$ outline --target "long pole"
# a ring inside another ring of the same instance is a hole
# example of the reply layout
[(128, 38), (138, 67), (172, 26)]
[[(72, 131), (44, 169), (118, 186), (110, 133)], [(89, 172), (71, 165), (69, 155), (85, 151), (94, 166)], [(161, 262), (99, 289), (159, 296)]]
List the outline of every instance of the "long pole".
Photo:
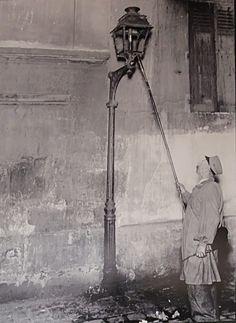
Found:
[(168, 144), (164, 130), (162, 124), (159, 113), (157, 109), (155, 101), (153, 96), (152, 91), (147, 78), (144, 67), (141, 60), (139, 56), (138, 55), (137, 59), (139, 67), (140, 70), (146, 85), (150, 98), (155, 117), (160, 130), (161, 134), (164, 144), (167, 154), (168, 158), (172, 171), (178, 192), (181, 199), (182, 204), (185, 209), (185, 205), (184, 204), (181, 190), (178, 184), (178, 179), (175, 168), (173, 162), (173, 161)]

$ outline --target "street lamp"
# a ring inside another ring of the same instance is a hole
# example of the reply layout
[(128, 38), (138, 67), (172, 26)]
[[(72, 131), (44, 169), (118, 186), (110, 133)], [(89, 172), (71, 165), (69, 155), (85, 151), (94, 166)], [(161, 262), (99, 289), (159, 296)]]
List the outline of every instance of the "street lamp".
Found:
[(104, 227), (104, 258), (103, 281), (103, 287), (107, 290), (115, 290), (117, 283), (116, 252), (115, 211), (116, 211), (114, 199), (114, 163), (115, 141), (115, 109), (117, 108), (118, 104), (115, 99), (118, 85), (122, 77), (126, 74), (131, 77), (135, 71), (136, 63), (144, 57), (148, 39), (151, 33), (152, 26), (149, 23), (145, 15), (141, 15), (138, 7), (129, 7), (125, 9), (126, 13), (119, 19), (118, 24), (111, 32), (114, 42), (117, 60), (125, 60), (125, 65), (115, 71), (109, 73), (110, 84), (109, 95), (109, 102), (106, 104), (109, 111), (108, 118), (108, 137), (107, 160), (106, 202), (105, 204)]
[(118, 60), (123, 60), (127, 61), (135, 59), (136, 55), (143, 59), (145, 52), (148, 38), (150, 34), (152, 27), (147, 20), (146, 16), (139, 14), (140, 9), (137, 7), (129, 7), (125, 9), (126, 14), (119, 19), (118, 24), (111, 32), (114, 42), (116, 54)]

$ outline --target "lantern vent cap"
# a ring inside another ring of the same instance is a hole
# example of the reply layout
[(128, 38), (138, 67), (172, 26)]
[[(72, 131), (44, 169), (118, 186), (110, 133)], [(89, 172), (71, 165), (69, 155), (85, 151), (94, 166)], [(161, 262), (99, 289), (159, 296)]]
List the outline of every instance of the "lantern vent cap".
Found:
[(118, 21), (118, 25), (110, 32), (113, 33), (118, 30), (124, 27), (139, 28), (150, 29), (154, 28), (153, 27), (148, 21), (146, 16), (144, 15), (139, 14), (140, 8), (138, 7), (127, 7), (125, 10), (126, 14), (121, 17)]

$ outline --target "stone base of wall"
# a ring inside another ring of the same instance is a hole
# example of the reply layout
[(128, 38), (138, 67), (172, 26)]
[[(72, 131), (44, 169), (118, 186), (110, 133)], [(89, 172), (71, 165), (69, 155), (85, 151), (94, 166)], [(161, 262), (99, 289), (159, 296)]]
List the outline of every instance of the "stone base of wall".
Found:
[[(74, 296), (82, 294), (91, 286), (99, 285), (102, 279), (103, 259), (103, 229), (84, 229), (79, 232), (69, 231), (51, 234), (40, 234), (27, 237), (1, 238), (1, 252), (3, 256), (1, 262), (0, 303), (17, 299), (23, 299), (31, 297), (69, 296)], [(153, 279), (160, 279), (168, 277), (177, 277), (180, 269), (180, 250), (182, 221), (173, 221), (120, 227), (117, 230), (117, 266), (123, 282), (137, 282), (140, 286)], [(236, 240), (236, 217), (227, 217), (226, 222), (229, 232), (230, 251), (225, 257), (224, 276), (231, 285), (236, 266), (235, 256)]]

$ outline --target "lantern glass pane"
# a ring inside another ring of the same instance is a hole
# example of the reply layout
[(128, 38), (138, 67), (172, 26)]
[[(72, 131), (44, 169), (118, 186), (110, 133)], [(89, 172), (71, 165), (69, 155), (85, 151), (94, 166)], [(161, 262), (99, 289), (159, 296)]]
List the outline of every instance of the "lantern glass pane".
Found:
[(147, 37), (148, 39), (149, 31), (147, 30), (141, 30), (139, 36), (137, 48), (137, 51), (142, 54), (144, 54), (146, 45)]
[(138, 45), (137, 38), (138, 37), (133, 37), (133, 52), (137, 52)]
[(139, 34), (138, 33), (137, 29), (128, 27), (127, 27), (125, 28), (124, 29), (124, 37), (123, 35), (124, 41), (124, 52), (132, 53), (137, 51), (138, 41)]
[(133, 52), (137, 52), (138, 48), (138, 44), (139, 34), (137, 29), (133, 29), (132, 32), (132, 50)]
[(113, 36), (114, 42), (116, 53), (118, 55), (123, 52), (123, 37), (117, 34), (116, 34)]
[(123, 36), (124, 42), (124, 52), (127, 52), (129, 47), (128, 31), (128, 30), (129, 29), (124, 28), (124, 32)]
[(137, 52), (142, 53), (144, 52), (145, 46), (145, 40), (146, 39), (143, 38), (139, 39), (139, 40), (137, 48)]

